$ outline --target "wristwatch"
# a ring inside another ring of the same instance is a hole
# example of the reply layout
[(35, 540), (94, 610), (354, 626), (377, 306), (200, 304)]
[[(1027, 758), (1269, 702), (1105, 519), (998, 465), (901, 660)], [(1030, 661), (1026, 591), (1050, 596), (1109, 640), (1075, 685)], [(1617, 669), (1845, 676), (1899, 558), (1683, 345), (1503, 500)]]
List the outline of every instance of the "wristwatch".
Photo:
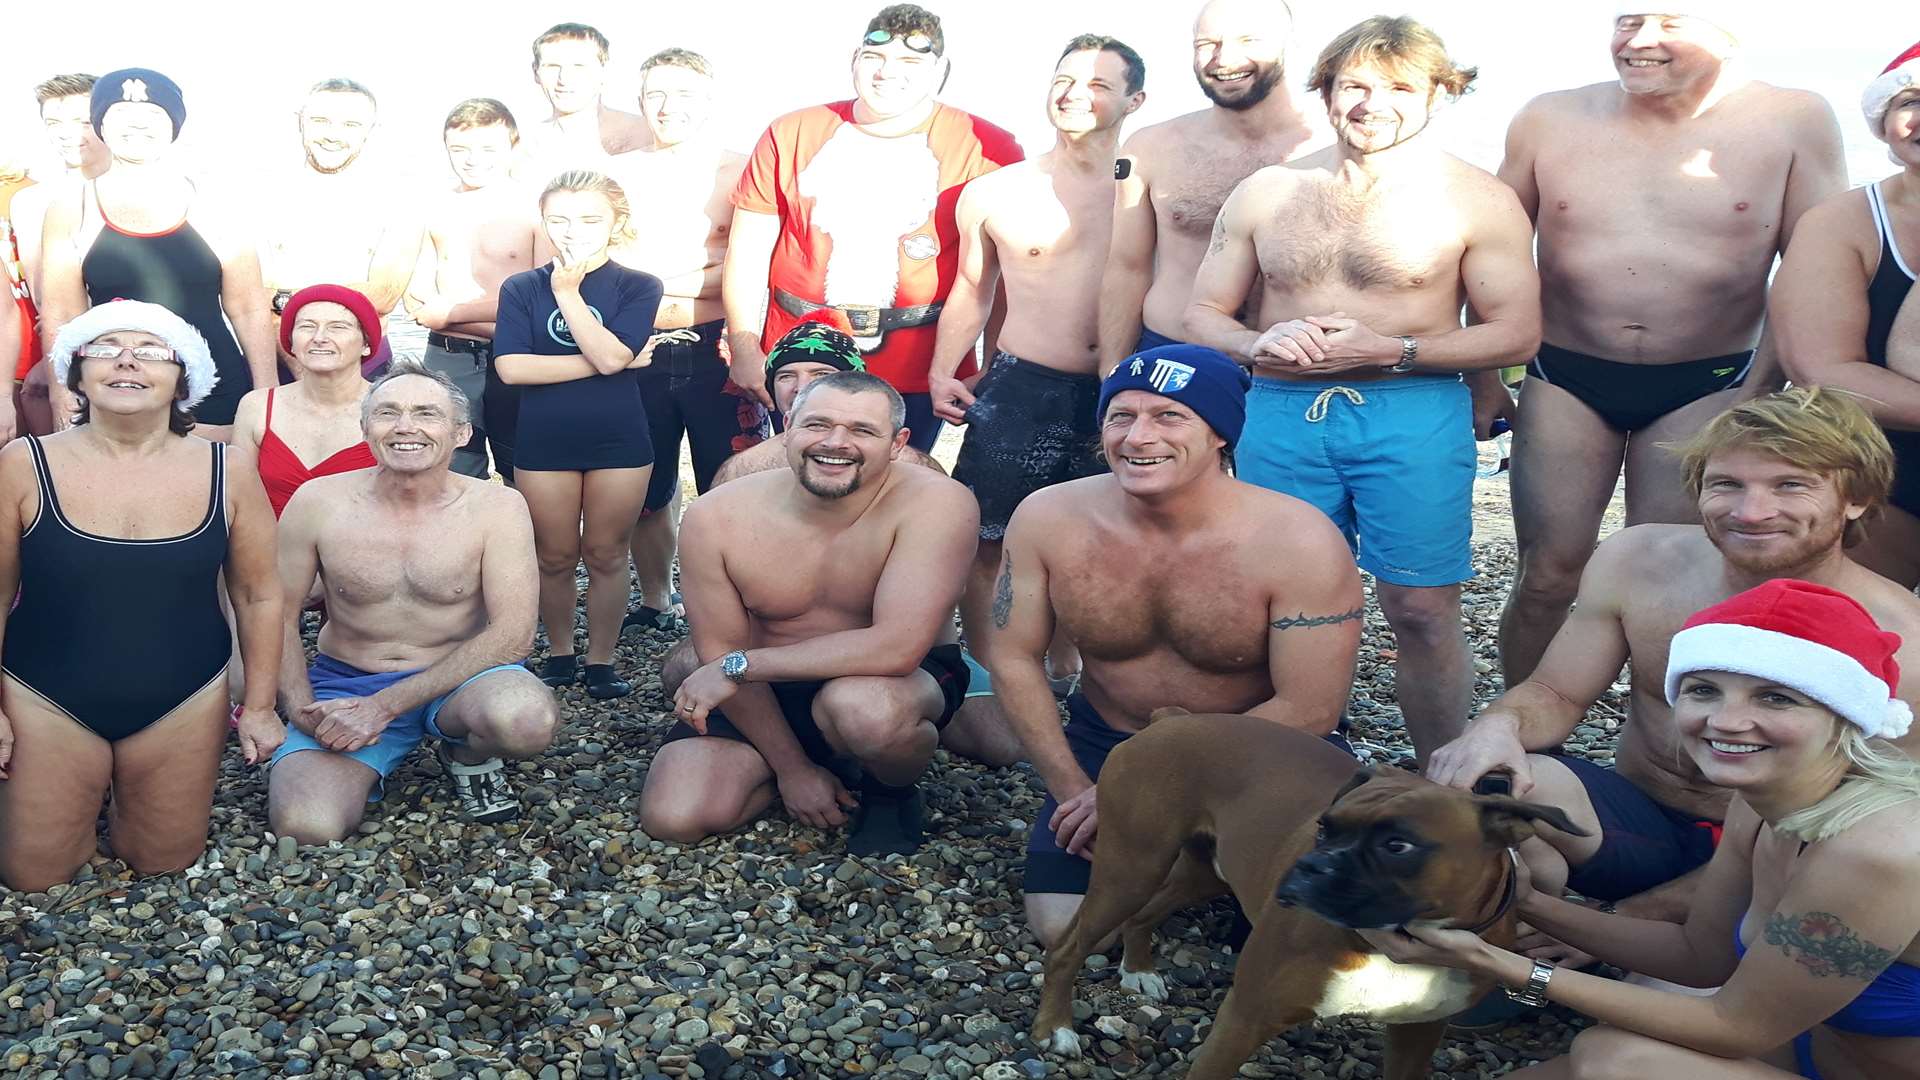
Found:
[(1551, 978), (1555, 970), (1555, 966), (1535, 959), (1526, 985), (1518, 989), (1505, 987), (1504, 991), (1508, 998), (1517, 1003), (1534, 1008), (1542, 1008), (1549, 1003), (1545, 995)]
[(1400, 338), (1401, 344), (1401, 350), (1399, 362), (1386, 370), (1391, 373), (1400, 374), (1411, 373), (1417, 361), (1418, 351), (1417, 340), (1412, 336), (1403, 334)]
[(290, 290), (281, 289), (275, 291), (271, 299), (271, 310), (273, 314), (278, 315), (283, 314), (285, 308), (293, 295)]
[(733, 683), (738, 684), (744, 682), (748, 669), (747, 653), (743, 650), (735, 650), (723, 656), (720, 661), (721, 673)]

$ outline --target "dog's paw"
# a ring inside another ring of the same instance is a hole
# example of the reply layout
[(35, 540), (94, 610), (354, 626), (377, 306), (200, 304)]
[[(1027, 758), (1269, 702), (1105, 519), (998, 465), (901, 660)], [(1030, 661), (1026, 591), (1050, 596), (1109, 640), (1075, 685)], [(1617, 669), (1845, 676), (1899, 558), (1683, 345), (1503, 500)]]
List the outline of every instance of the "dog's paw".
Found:
[(1077, 1058), (1082, 1055), (1082, 1046), (1080, 1038), (1069, 1027), (1059, 1027), (1054, 1029), (1051, 1035), (1043, 1044), (1049, 1053), (1059, 1056)]
[(1139, 972), (1127, 970), (1123, 966), (1119, 981), (1121, 987), (1156, 1002), (1164, 1002), (1169, 998), (1165, 980), (1157, 971), (1151, 970)]

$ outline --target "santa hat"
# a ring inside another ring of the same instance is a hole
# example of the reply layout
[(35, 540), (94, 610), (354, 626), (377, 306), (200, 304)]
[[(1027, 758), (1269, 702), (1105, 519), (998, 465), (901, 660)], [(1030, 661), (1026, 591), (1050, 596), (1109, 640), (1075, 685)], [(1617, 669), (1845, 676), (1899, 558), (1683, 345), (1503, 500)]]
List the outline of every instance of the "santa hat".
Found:
[(1884, 121), (1892, 99), (1905, 88), (1913, 84), (1920, 75), (1920, 43), (1916, 43), (1898, 56), (1867, 86), (1862, 95), (1862, 110), (1869, 127), (1877, 137), (1882, 134)]
[(1685, 675), (1699, 671), (1722, 671), (1765, 679), (1799, 691), (1860, 728), (1867, 737), (1897, 738), (1907, 733), (1913, 716), (1907, 704), (1893, 696), (1901, 677), (1895, 657), (1902, 638), (1879, 628), (1867, 611), (1850, 597), (1828, 588), (1800, 580), (1775, 579), (1694, 614), (1671, 641), (1665, 687), (1667, 701), (1674, 704)]
[(1616, 8), (1614, 22), (1626, 17), (1659, 14), (1688, 17), (1709, 23), (1737, 41), (1740, 36), (1736, 28), (1743, 22), (1747, 3), (1736, 0), (1665, 0), (1670, 6), (1663, 8), (1649, 8), (1644, 5), (1619, 4)]
[(104, 335), (120, 331), (141, 331), (160, 337), (174, 352), (184, 371), (186, 395), (180, 406), (189, 412), (205, 399), (219, 380), (209, 346), (200, 332), (175, 313), (161, 305), (131, 300), (114, 300), (93, 307), (65, 324), (57, 334), (50, 357), (54, 379), (62, 385), (66, 384), (69, 370), (79, 349)]

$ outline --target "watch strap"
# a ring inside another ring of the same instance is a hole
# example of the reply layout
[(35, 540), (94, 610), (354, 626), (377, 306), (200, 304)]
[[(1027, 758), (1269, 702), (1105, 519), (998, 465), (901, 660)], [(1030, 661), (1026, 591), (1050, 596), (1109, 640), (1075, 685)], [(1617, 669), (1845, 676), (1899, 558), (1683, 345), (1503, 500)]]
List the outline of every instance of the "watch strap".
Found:
[(1514, 1002), (1534, 1008), (1543, 1008), (1549, 1003), (1546, 992), (1555, 969), (1554, 965), (1535, 959), (1525, 987), (1516, 988), (1504, 988), (1505, 995)]

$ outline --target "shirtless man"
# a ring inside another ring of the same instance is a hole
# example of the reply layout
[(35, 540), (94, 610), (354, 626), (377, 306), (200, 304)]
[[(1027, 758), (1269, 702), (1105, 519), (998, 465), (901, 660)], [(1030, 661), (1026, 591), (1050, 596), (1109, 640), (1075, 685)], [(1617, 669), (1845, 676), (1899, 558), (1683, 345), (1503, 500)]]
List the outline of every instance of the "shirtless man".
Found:
[(1770, 273), (1803, 211), (1846, 186), (1840, 134), (1832, 111), (1818, 95), (1750, 81), (1736, 63), (1732, 29), (1688, 13), (1687, 0), (1675, 0), (1681, 13), (1622, 15), (1614, 23), (1611, 47), (1618, 80), (1539, 96), (1514, 117), (1499, 175), (1517, 192), (1537, 227), (1545, 341), (1527, 371), (1512, 458), (1512, 498), (1519, 559), (1500, 630), (1501, 661), (1508, 687), (1526, 680), (1566, 616), (1625, 460), (1627, 522), (1692, 523), (1695, 509), (1663, 444), (1689, 434), (1741, 397), (1767, 392), (1780, 382), (1770, 342), (1761, 335)]
[(641, 604), (627, 615), (623, 629), (656, 625), (670, 606), (682, 437), (690, 444), (696, 490), (707, 492), (723, 462), (765, 438), (769, 431), (766, 410), (755, 398), (731, 391), (724, 351), (725, 322), (719, 282), (732, 218), (730, 199), (746, 157), (718, 146), (707, 129), (713, 106), (713, 70), (707, 58), (685, 49), (671, 48), (652, 55), (641, 66), (641, 108), (652, 137), (650, 147), (615, 157), (608, 171), (632, 195), (634, 240), (613, 254), (616, 262), (660, 277), (666, 289), (655, 322), (651, 364), (638, 372), (656, 464), (631, 546)]
[[(799, 394), (811, 383), (840, 371), (864, 371), (864, 360), (852, 338), (841, 331), (809, 319), (788, 332), (770, 348), (767, 382), (783, 419), (789, 417)], [(1021, 760), (1022, 751), (1001, 710), (987, 671), (965, 650), (961, 655), (969, 670), (965, 702), (940, 732), (940, 745), (951, 752), (993, 767), (1004, 767)], [(714, 487), (753, 473), (790, 469), (786, 441), (791, 428), (728, 459), (714, 476)], [(690, 637), (673, 646), (661, 662), (662, 692), (671, 696), (688, 674), (701, 665)], [(944, 476), (946, 471), (935, 458), (909, 446), (901, 450), (897, 462), (928, 468)], [(940, 645), (959, 641), (949, 625), (937, 639)]]
[(522, 666), (534, 634), (537, 582), (531, 523), (523, 498), (512, 489), (459, 476), (449, 470), (452, 453), (468, 436), (468, 403), (449, 377), (403, 360), (371, 388), (363, 405), (363, 429), (378, 464), (374, 469), (309, 480), (288, 504), (279, 525), (281, 579), (289, 599), (284, 655), (303, 656), (299, 611), (317, 576), (328, 607), (313, 668), (282, 664), (280, 700), (291, 729), (273, 759), (268, 798), (270, 829), (305, 844), (320, 844), (350, 836), (395, 767), (430, 736), (468, 820), (491, 822), (512, 819), (520, 809), (505, 776), (503, 760), (533, 757), (548, 747), (559, 718), (552, 692)]
[[(1057, 63), (1047, 100), (1047, 115), (1057, 134), (1051, 151), (976, 179), (961, 194), (956, 212), (959, 234), (959, 273), (941, 315), (928, 385), (937, 416), (968, 427), (954, 476), (973, 491), (981, 507), (980, 540), (961, 610), (968, 641), (982, 641), (987, 631), (987, 609), (1007, 524), (1018, 504), (1037, 489), (1105, 471), (1095, 451), (1098, 429), (1094, 407), (1099, 393), (1097, 325), (1102, 264), (1107, 259), (1114, 207), (1114, 165), (1121, 123), (1144, 103), (1144, 64), (1135, 50), (1112, 38), (1088, 34), (1070, 40)], [(964, 382), (954, 377), (962, 361), (970, 361), (1003, 282), (1006, 311), (988, 372)], [(1060, 648), (1052, 658), (1056, 677), (1078, 665)]]
[(957, 644), (937, 644), (959, 598), (977, 534), (977, 511), (964, 487), (928, 469), (892, 467), (908, 437), (901, 397), (887, 382), (865, 372), (842, 372), (820, 379), (798, 399), (786, 443), (791, 470), (753, 474), (715, 489), (692, 505), (683, 522), (682, 585), (700, 666), (674, 694), (678, 722), (648, 771), (641, 804), (642, 827), (653, 838), (687, 843), (742, 827), (778, 797), (798, 820), (816, 827), (838, 826), (855, 809), (847, 850), (859, 856), (911, 852), (922, 840), (924, 808), (915, 784), (964, 695), (969, 677)]
[(626, 153), (649, 145), (649, 128), (640, 115), (608, 107), (602, 99), (610, 46), (607, 37), (595, 27), (579, 23), (558, 23), (544, 32), (532, 43), (532, 75), (552, 109), (549, 116), (529, 126), (520, 173), (539, 189), (557, 174), (573, 169), (605, 170), (607, 156)]
[(1136, 131), (1122, 147), (1128, 174), (1119, 184), (1110, 254), (1100, 288), (1099, 335), (1100, 372), (1110, 371), (1124, 356), (1182, 337), (1185, 312), (1210, 231), (1228, 195), (1240, 181), (1261, 167), (1290, 160), (1306, 150), (1312, 134), (1306, 115), (1292, 99), (1285, 80), (1284, 54), (1293, 19), (1286, 0), (1211, 0), (1201, 8), (1193, 27), (1193, 73), (1210, 106)]
[[(1513, 192), (1491, 175), (1445, 153), (1422, 135), (1441, 99), (1462, 94), (1476, 74), (1450, 61), (1437, 34), (1409, 18), (1375, 17), (1340, 33), (1319, 56), (1309, 83), (1328, 107), (1335, 146), (1249, 177), (1229, 196), (1197, 278), (1185, 328), (1195, 340), (1221, 348), (1256, 369), (1246, 440), (1237, 459), (1240, 478), (1317, 504), (1355, 544), (1361, 567), (1376, 577), (1381, 607), (1398, 641), (1396, 696), (1415, 749), (1423, 757), (1459, 732), (1471, 703), (1472, 671), (1461, 621), (1460, 583), (1471, 576), (1471, 502), (1476, 460), (1474, 408), (1463, 372), (1491, 397), (1508, 401), (1496, 371), (1533, 355), (1539, 340), (1539, 295), (1527, 220)], [(1235, 314), (1257, 282), (1265, 333), (1245, 328)], [(1460, 326), (1463, 300), (1478, 314), (1473, 326)]]
[[(1019, 506), (1006, 535), (985, 656), (1003, 705), (1049, 793), (1029, 837), (1025, 882), (1028, 926), (1050, 948), (1076, 912), (1088, 886), (1097, 825), (1096, 785), (1102, 763), (1115, 745), (1143, 728), (1154, 710), (1174, 704), (1196, 712), (1251, 713), (1345, 743), (1336, 731), (1350, 691), (1364, 604), (1360, 578), (1338, 530), (1309, 504), (1235, 480), (1229, 467), (1245, 418), (1247, 376), (1231, 359), (1209, 348), (1175, 344), (1146, 351), (1123, 362), (1103, 382), (1098, 402), (1102, 449), (1114, 472), (1041, 489)], [(1058, 630), (1077, 646), (1085, 663), (1063, 732), (1043, 659)], [(1275, 536), (1287, 537), (1286, 558), (1272, 555)]]
[[(280, 310), (295, 291), (315, 283), (340, 283), (366, 296), (383, 319), (401, 299), (421, 251), (422, 231), (416, 209), (397, 199), (389, 177), (360, 163), (377, 122), (377, 102), (369, 88), (350, 79), (334, 78), (314, 84), (296, 115), (304, 151), (303, 167), (274, 189), (275, 206), (261, 216), (260, 260), (264, 285), (271, 297), (276, 336)], [(369, 371), (383, 366), (392, 354), (385, 347), (368, 360)]]
[[(1679, 746), (1663, 684), (1670, 640), (1691, 613), (1773, 578), (1796, 578), (1835, 588), (1861, 603), (1881, 627), (1903, 637), (1897, 659), (1906, 673), (1896, 695), (1913, 704), (1920, 693), (1920, 599), (1847, 557), (1891, 490), (1893, 454), (1871, 417), (1848, 396), (1831, 390), (1797, 388), (1754, 399), (1712, 420), (1678, 455), (1702, 525), (1637, 525), (1612, 534), (1597, 547), (1583, 575), (1576, 604), (1531, 677), (1492, 702), (1457, 739), (1431, 756), (1430, 777), (1465, 789), (1490, 771), (1511, 770), (1515, 795), (1560, 807), (1591, 834), (1584, 837), (1550, 830), (1523, 846), (1536, 888), (1555, 894), (1566, 884), (1592, 900), (1617, 901), (1640, 917), (1682, 921), (1694, 872), (1710, 858), (1730, 794), (1706, 783)], [(1625, 665), (1631, 668), (1628, 714), (1612, 770), (1557, 751)]]
[[(4, 376), (15, 381), (14, 391), (0, 407), (13, 410), (1, 426), (7, 437), (16, 432), (51, 433), (54, 427), (45, 367), (40, 367), (37, 298), (42, 296), (40, 273), (42, 230), (48, 204), (63, 198), (73, 198), (81, 183), (105, 172), (111, 159), (90, 121), (90, 97), (96, 76), (81, 73), (55, 75), (34, 87), (45, 136), (61, 162), (61, 173), (45, 179), (37, 177), (13, 194), (0, 218), (0, 257), (10, 268), (8, 284), (14, 291), (18, 315), (25, 324), (0, 341), (19, 341), (23, 352), (15, 365), (8, 365)], [(15, 281), (12, 268), (19, 270)]]
[(487, 476), (487, 443), (492, 446), (494, 466), (511, 483), (518, 389), (500, 381), (493, 369), (492, 340), (500, 282), (548, 258), (537, 212), (537, 195), (511, 177), (511, 167), (519, 136), (514, 117), (504, 104), (492, 98), (472, 98), (455, 105), (443, 122), (443, 142), (456, 184), (429, 208), (425, 245), (405, 303), (414, 320), (429, 331), (424, 365), (448, 373), (468, 396), (478, 422), (470, 442), (454, 452), (453, 471), (485, 480)]

